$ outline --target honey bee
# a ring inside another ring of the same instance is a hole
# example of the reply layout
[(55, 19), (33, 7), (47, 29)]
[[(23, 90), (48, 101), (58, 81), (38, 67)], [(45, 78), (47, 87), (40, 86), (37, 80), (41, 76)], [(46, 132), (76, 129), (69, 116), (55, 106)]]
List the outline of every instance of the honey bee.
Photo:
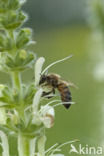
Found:
[[(64, 106), (65, 106), (66, 109), (68, 109), (71, 105), (72, 98), (71, 93), (68, 86), (70, 86), (68, 85), (70, 84), (65, 81), (61, 79), (60, 75), (54, 74), (50, 74), (46, 75), (42, 75), (40, 79), (39, 85), (43, 87), (47, 87), (51, 89), (50, 91), (46, 92), (44, 91), (42, 95), (43, 97), (45, 96), (48, 96), (49, 99), (50, 98), (53, 96), (49, 96), (48, 95), (52, 94), (51, 93), (55, 94), (55, 89), (57, 89), (59, 91), (61, 98), (62, 101)], [(66, 105), (65, 103), (66, 101)]]

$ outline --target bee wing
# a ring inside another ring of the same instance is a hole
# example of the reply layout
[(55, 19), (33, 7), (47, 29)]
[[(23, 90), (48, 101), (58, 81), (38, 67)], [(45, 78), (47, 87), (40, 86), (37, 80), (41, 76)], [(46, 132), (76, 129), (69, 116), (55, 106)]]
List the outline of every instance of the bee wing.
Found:
[(60, 75), (55, 73), (51, 73), (51, 75), (53, 75), (57, 77), (59, 79), (62, 77)]
[(75, 88), (75, 89), (79, 89), (77, 85), (76, 85), (72, 82), (70, 80), (66, 82), (65, 80), (65, 83), (67, 86)]

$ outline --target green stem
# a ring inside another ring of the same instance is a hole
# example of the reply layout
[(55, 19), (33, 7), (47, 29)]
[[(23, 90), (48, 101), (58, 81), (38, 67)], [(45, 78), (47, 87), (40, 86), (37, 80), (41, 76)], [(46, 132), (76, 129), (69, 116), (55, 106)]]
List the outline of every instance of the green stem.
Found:
[(29, 152), (30, 154), (29, 149), (29, 139), (24, 137), (21, 132), (20, 134), (19, 132), (18, 137), (18, 155), (21, 156), (30, 156), (30, 155)]
[(39, 156), (45, 156), (45, 150), (46, 136), (44, 135), (40, 137), (38, 141), (38, 148)]
[(36, 140), (36, 138), (31, 138), (33, 139), (25, 137), (22, 133), (19, 133), (18, 136), (18, 155), (21, 156), (34, 156), (35, 154)]
[(22, 85), (20, 72), (16, 71), (12, 73), (12, 80), (13, 88), (17, 90), (15, 91), (17, 91), (19, 96), (19, 100), (22, 104), (22, 93), (23, 95), (22, 90)]
[(8, 33), (10, 37), (14, 40), (14, 37), (13, 30), (9, 30)]
[(15, 73), (14, 71), (12, 75), (14, 76), (12, 76), (13, 80), (13, 87), (19, 90), (20, 92), (21, 90), (21, 77), (19, 72), (17, 71), (15, 71)]

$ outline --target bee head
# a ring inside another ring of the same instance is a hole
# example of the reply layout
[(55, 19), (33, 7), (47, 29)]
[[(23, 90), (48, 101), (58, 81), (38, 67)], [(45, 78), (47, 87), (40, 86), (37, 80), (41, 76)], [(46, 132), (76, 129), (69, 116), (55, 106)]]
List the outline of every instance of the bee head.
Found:
[(42, 75), (40, 79), (39, 84), (40, 85), (45, 83), (47, 79), (47, 76), (46, 75)]

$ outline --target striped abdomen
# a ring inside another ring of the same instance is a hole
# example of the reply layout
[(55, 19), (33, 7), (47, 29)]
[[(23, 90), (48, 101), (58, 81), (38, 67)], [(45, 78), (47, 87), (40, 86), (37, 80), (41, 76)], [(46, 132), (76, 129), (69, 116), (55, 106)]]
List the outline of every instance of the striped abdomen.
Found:
[(57, 88), (60, 93), (62, 102), (70, 102), (66, 104), (62, 104), (68, 109), (71, 105), (70, 103), (72, 100), (71, 93), (68, 87), (65, 83), (60, 83)]

